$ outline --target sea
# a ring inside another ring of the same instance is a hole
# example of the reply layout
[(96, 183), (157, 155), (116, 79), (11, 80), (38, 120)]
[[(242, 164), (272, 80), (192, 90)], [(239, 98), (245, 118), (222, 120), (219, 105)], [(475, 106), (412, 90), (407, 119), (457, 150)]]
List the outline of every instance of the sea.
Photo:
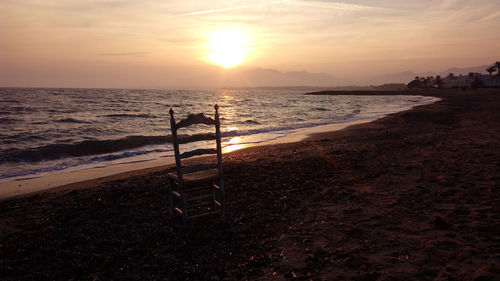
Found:
[[(231, 150), (231, 146), (246, 144), (257, 144), (265, 141), (277, 139), (306, 128), (330, 124), (348, 123), (359, 120), (377, 118), (389, 114), (410, 109), (416, 106), (436, 102), (436, 98), (424, 96), (405, 95), (385, 96), (351, 96), (305, 95), (306, 89), (279, 89), (265, 90), (249, 89), (198, 90), (102, 89), (53, 88), (0, 88), (0, 183), (35, 178), (52, 173), (69, 172), (121, 164), (146, 161), (173, 156), (173, 147), (170, 142), (170, 121), (169, 110), (173, 108), (177, 121), (192, 113), (202, 113), (213, 118), (215, 104), (219, 105), (223, 146)], [(194, 126), (178, 132), (182, 137), (200, 135), (207, 130), (201, 126)], [(209, 143), (200, 136), (200, 141), (190, 144), (189, 149), (206, 147)]]

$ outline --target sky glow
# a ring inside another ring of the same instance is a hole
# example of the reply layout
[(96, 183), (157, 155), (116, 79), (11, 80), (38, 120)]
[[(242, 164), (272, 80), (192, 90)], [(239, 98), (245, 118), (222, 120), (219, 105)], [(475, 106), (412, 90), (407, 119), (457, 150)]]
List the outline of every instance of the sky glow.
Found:
[(194, 76), (201, 77), (212, 71), (216, 51), (210, 49), (210, 35), (221, 31), (239, 29), (245, 37), (252, 39), (251, 47), (229, 41), (240, 46), (239, 51), (233, 48), (233, 53), (246, 53), (235, 68), (268, 68), (283, 71), (297, 71), (322, 72), (345, 78), (410, 70), (415, 71), (441, 71), (450, 67), (478, 66), (500, 59), (500, 2), (487, 0), (465, 1), (453, 0), (435, 1), (428, 0), (418, 1), (375, 0), (371, 1), (286, 0), (278, 1), (172, 1), (156, 0), (146, 1), (124, 0), (3, 0), (0, 4), (0, 84), (9, 86), (137, 87), (163, 87), (188, 85)]

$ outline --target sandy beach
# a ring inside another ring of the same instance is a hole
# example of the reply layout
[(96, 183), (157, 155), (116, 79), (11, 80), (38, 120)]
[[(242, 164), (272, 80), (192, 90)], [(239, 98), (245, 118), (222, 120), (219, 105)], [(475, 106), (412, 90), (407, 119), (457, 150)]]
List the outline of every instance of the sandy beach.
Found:
[(222, 225), (215, 217), (196, 221), (187, 229), (168, 215), (165, 184), (168, 167), (158, 167), (122, 174), (114, 178), (101, 178), (40, 193), (0, 201), (0, 275), (4, 280), (105, 279), (220, 280), (500, 280), (500, 201), (498, 191), (500, 184), (500, 90), (476, 90), (426, 90), (417, 94), (441, 97), (441, 101), (334, 132), (318, 133), (300, 142), (252, 147), (226, 154), (224, 160), (228, 222)]

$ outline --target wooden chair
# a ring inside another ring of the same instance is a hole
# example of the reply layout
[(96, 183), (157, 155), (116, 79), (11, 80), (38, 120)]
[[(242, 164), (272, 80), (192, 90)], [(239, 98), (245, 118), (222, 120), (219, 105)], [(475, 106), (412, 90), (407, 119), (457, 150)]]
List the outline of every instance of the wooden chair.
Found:
[[(170, 108), (172, 140), (174, 148), (176, 167), (176, 173), (168, 173), (168, 181), (170, 213), (173, 215), (181, 215), (185, 226), (190, 219), (215, 214), (220, 214), (222, 220), (225, 221), (224, 187), (222, 162), (220, 123), (218, 111), (218, 106), (216, 103), (214, 119), (204, 116), (203, 113), (197, 114), (191, 114), (185, 119), (176, 124), (173, 109)], [(215, 134), (210, 138), (215, 140), (215, 149), (197, 149), (180, 153), (179, 145), (197, 141), (187, 138), (179, 139), (177, 133), (179, 129), (190, 126), (195, 124), (202, 124), (215, 127)], [(197, 164), (186, 167), (182, 166), (181, 160), (195, 156), (203, 155), (204, 154), (216, 154), (217, 163), (211, 163)]]

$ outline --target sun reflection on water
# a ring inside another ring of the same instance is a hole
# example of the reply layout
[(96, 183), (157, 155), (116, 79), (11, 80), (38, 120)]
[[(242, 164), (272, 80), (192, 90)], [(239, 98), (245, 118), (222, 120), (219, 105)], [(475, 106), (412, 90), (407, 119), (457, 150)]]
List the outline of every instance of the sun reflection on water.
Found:
[(226, 153), (234, 151), (240, 149), (244, 148), (244, 144), (242, 144), (243, 140), (243, 138), (239, 137), (234, 137), (224, 144), (226, 145), (223, 149), (223, 153)]

